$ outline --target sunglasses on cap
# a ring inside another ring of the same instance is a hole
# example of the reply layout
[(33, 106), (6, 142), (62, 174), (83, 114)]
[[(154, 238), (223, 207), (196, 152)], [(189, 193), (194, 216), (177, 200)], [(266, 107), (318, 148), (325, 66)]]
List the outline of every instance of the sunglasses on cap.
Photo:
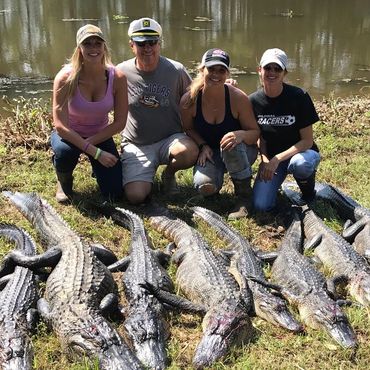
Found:
[(278, 73), (280, 73), (284, 70), (279, 66), (274, 66), (268, 65), (262, 68), (266, 71), (272, 71)]
[(134, 41), (135, 44), (139, 47), (143, 47), (147, 45), (152, 46), (153, 46), (157, 45), (158, 41), (159, 40), (147, 40), (145, 41)]

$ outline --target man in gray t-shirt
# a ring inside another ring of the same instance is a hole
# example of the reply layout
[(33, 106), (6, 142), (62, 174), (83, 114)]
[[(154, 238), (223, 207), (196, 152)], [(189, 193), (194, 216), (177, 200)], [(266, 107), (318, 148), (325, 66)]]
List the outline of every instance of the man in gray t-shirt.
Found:
[(121, 159), (123, 167), (123, 187), (128, 201), (134, 204), (143, 203), (150, 195), (155, 174), (159, 165), (168, 164), (162, 174), (162, 189), (167, 195), (172, 195), (178, 192), (175, 177), (176, 171), (188, 168), (195, 164), (198, 154), (198, 148), (194, 141), (183, 133), (179, 112), (179, 100), (190, 84), (191, 78), (182, 64), (159, 55), (162, 27), (154, 20), (147, 17), (132, 21), (129, 27), (128, 34), (130, 38), (130, 45), (135, 57), (116, 66), (126, 74), (128, 83), (129, 111), (126, 126), (122, 132)]

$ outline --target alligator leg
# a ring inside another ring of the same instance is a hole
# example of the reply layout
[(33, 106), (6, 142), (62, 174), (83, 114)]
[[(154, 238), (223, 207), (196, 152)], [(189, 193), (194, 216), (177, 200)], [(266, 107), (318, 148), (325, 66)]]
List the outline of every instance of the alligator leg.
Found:
[(38, 311), (46, 325), (50, 328), (52, 327), (52, 314), (51, 312), (49, 303), (47, 302), (45, 298), (40, 298), (37, 303), (37, 307)]
[(257, 278), (253, 276), (246, 276), (246, 279), (257, 283), (260, 284), (265, 287), (269, 289), (276, 290), (274, 291), (281, 292), (282, 288), (279, 285), (267, 282)]
[(108, 269), (112, 272), (124, 272), (127, 268), (129, 266), (130, 260), (130, 256), (126, 256), (120, 260), (108, 266)]
[(366, 224), (366, 222), (364, 222), (361, 220), (360, 220), (355, 223), (344, 227), (344, 229), (342, 233), (343, 238), (350, 243), (352, 243), (354, 240), (357, 234), (363, 230)]
[(113, 317), (118, 320), (122, 320), (123, 319), (123, 315), (120, 307), (119, 306), (119, 300), (117, 294), (113, 293), (109, 293), (102, 299), (100, 303), (99, 308), (103, 316), (109, 318), (113, 318)]
[(336, 290), (336, 285), (345, 283), (344, 284), (348, 283), (348, 277), (345, 275), (338, 275), (327, 280), (327, 290), (330, 294), (335, 300), (338, 299), (338, 295), (339, 296)]
[(34, 308), (30, 308), (27, 312), (26, 318), (27, 322), (27, 329), (33, 333), (35, 332), (37, 323), (39, 319), (39, 314), (38, 310)]
[(269, 252), (258, 250), (254, 250), (258, 258), (265, 263), (271, 264), (275, 261), (278, 256), (278, 252), (276, 251), (269, 251)]
[(41, 267), (55, 267), (59, 261), (62, 254), (61, 250), (56, 248), (49, 248), (45, 253), (33, 256), (25, 255), (22, 251), (18, 250), (12, 251), (4, 257), (0, 269), (0, 277), (8, 274), (14, 271), (15, 266), (20, 266), (28, 268), (32, 271)]
[(102, 245), (98, 243), (92, 243), (94, 244), (90, 244), (90, 246), (93, 251), (95, 255), (104, 265), (108, 266), (116, 262), (117, 258), (115, 254)]
[(0, 291), (3, 290), (6, 285), (11, 279), (12, 278), (12, 274), (7, 274), (9, 275), (6, 275), (1, 278), (0, 279)]
[(155, 254), (158, 260), (161, 265), (161, 266), (166, 268), (169, 264), (170, 263), (171, 255), (167, 253), (160, 250), (154, 250), (154, 254)]
[(176, 308), (186, 312), (205, 314), (207, 311), (206, 307), (202, 305), (196, 304), (184, 298), (177, 295), (164, 290), (159, 289), (148, 282), (144, 282), (146, 283), (139, 284), (150, 293), (154, 295), (160, 302), (165, 303), (174, 309)]
[(317, 246), (319, 246), (322, 240), (322, 234), (317, 234), (316, 236), (309, 240), (304, 244), (304, 251), (314, 250)]

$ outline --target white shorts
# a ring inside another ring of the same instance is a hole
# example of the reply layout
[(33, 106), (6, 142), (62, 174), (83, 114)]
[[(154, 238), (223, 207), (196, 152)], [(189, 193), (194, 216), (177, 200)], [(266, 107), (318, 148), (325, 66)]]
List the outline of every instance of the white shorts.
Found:
[(123, 141), (121, 145), (121, 152), (120, 157), (122, 164), (122, 175), (123, 186), (131, 182), (141, 181), (153, 183), (155, 174), (158, 167), (160, 165), (169, 163), (171, 147), (178, 142), (181, 142), (184, 137), (187, 141), (189, 137), (182, 133), (176, 133), (162, 140), (152, 144), (144, 145), (137, 145), (131, 142)]

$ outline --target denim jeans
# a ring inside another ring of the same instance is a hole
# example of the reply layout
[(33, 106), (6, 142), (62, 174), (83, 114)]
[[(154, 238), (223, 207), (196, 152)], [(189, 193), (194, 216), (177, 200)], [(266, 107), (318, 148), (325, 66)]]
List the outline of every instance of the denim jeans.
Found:
[[(122, 193), (122, 167), (120, 159), (113, 167), (108, 168), (104, 166), (92, 157), (88, 155), (92, 168), (93, 172), (97, 180), (98, 185), (102, 194), (106, 197), (119, 197)], [(74, 145), (63, 139), (58, 135), (56, 131), (53, 131), (51, 135), (51, 146), (54, 154), (52, 159), (56, 172), (73, 172), (77, 164), (82, 151)], [(120, 158), (115, 144), (112, 138), (109, 139), (95, 146)]]
[(255, 211), (269, 211), (275, 208), (278, 190), (288, 174), (292, 174), (295, 178), (302, 179), (308, 178), (318, 167), (320, 160), (320, 153), (310, 149), (303, 152), (295, 154), (294, 156), (287, 160), (280, 163), (272, 180), (268, 181), (264, 181), (257, 178), (254, 183), (253, 192), (253, 200)]
[(246, 145), (244, 142), (237, 145), (234, 149), (227, 151), (217, 150), (213, 149), (213, 158), (214, 164), (209, 161), (206, 161), (205, 166), (195, 165), (193, 172), (194, 178), (193, 176), (194, 187), (198, 190), (200, 186), (209, 183), (214, 184), (218, 191), (222, 188), (224, 177), (224, 173), (227, 171), (232, 179), (242, 180), (252, 176), (252, 165), (256, 159), (257, 155), (257, 147), (254, 145)]

